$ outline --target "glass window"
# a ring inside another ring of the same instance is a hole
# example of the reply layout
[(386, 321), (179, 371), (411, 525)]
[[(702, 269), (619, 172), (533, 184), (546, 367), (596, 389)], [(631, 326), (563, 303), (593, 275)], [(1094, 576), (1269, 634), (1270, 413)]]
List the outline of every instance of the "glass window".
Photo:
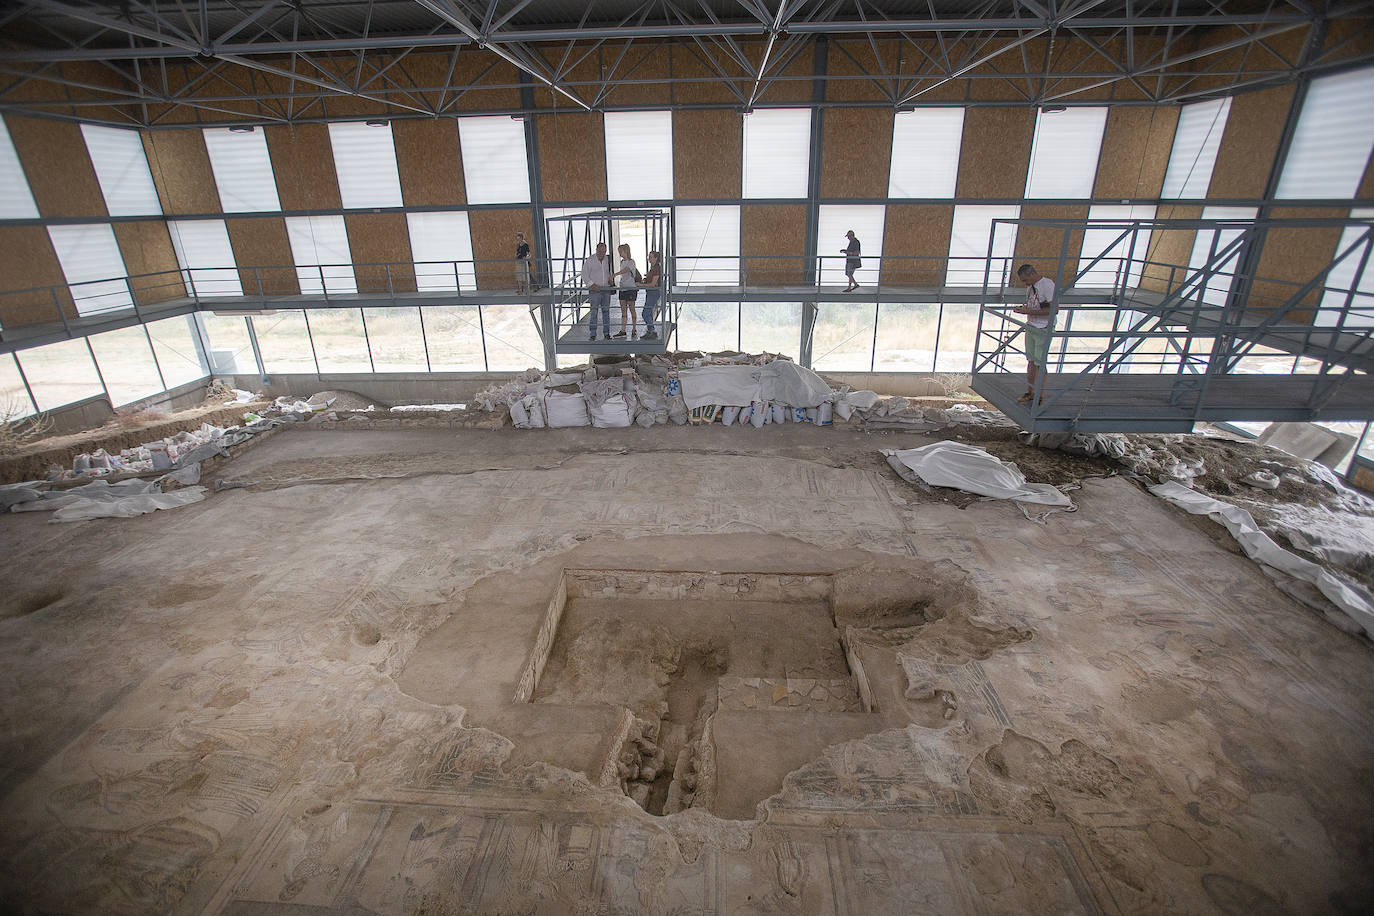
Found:
[(110, 216), (157, 215), (162, 213), (139, 131), (88, 124), (81, 124), (81, 130)]
[(1013, 260), (1017, 227), (1013, 224), (1000, 224), (992, 246), (993, 260), (989, 263), (989, 242), (994, 219), (1017, 219), (1021, 213), (1018, 206), (973, 206), (955, 206), (945, 284), (951, 286), (982, 286), (987, 272), (988, 282), (993, 288), (1005, 287), (1009, 284), (1014, 271)]
[(477, 288), (468, 216), (465, 211), (448, 212), (427, 212), (406, 214), (412, 254), (415, 262), (417, 289), (422, 292), (432, 291), (473, 290)]
[(0, 420), (16, 420), (35, 414), (35, 408), (26, 388), (13, 354), (4, 354), (0, 359)]
[(934, 372), (940, 306), (933, 303), (882, 303), (878, 315), (877, 338), (873, 369), (879, 371)]
[(975, 304), (947, 304), (942, 305), (935, 372), (971, 373), (974, 361), (974, 350), (977, 334), (979, 306)]
[(858, 303), (821, 303), (814, 328), (812, 350), (812, 366), (819, 371), (871, 371), (873, 358), (873, 346), (876, 311), (874, 304)]
[[(211, 375), (256, 374), (258, 369), (254, 356), (248, 330), (248, 319), (244, 316), (217, 315), (209, 313), (200, 313), (198, 317), (204, 329), (210, 364)], [(272, 318), (263, 318), (263, 322), (270, 322)]]
[(126, 281), (126, 270), (111, 224), (50, 225), (47, 230), (67, 282), (78, 313), (84, 315), (131, 307), (133, 303)]
[(488, 371), (516, 371), (534, 367), (542, 370), (544, 362), (542, 342), (530, 314), (529, 307), (523, 304), (481, 305)]
[(1292, 143), (1284, 165), (1276, 195), (1280, 198), (1353, 198), (1360, 184), (1374, 145), (1374, 118), (1368, 114), (1369, 100), (1374, 94), (1374, 67), (1312, 80), (1303, 104)]
[(196, 296), (242, 296), (242, 289), (225, 222), (221, 220), (170, 220), (168, 226), (176, 255), (188, 286)]
[(740, 349), (739, 303), (725, 303), (681, 302), (680, 306), (678, 336), (680, 349), (707, 352), (735, 351)]
[(223, 211), (227, 213), (240, 212), (268, 212), (281, 210), (269, 153), (263, 131), (250, 127), (246, 128), (205, 128), (203, 134)]
[(744, 116), (743, 137), (743, 198), (805, 198), (808, 194), (811, 109), (757, 109)]
[[(318, 370), (313, 353), (309, 330), (303, 311), (283, 311), (273, 315), (249, 318), (255, 333), (265, 372), (269, 374), (277, 373), (316, 374)], [(251, 353), (247, 359), (251, 364)]]
[(90, 336), (89, 340), (113, 407), (119, 407), (159, 393), (165, 390), (149, 339), (143, 327), (141, 325)]
[(343, 208), (398, 207), (403, 205), (403, 201), (391, 128), (389, 123), (348, 122), (328, 124), (330, 139)]
[(674, 279), (678, 286), (704, 285), (739, 286), (741, 223), (741, 210), (739, 206), (715, 205), (711, 206), (679, 207), (674, 209), (674, 244), (675, 248)]
[(529, 203), (530, 183), (526, 154), (524, 121), (503, 115), (458, 118), (458, 124), (466, 194), (468, 204), (509, 203)]
[(146, 327), (166, 385), (173, 388), (204, 377), (208, 374), (197, 345), (194, 316), (181, 316), (148, 323)]
[(481, 322), (477, 305), (460, 306), (423, 307), (423, 316), (431, 368), (437, 372), (479, 372), (486, 371)]
[(762, 302), (746, 302), (740, 304), (740, 349), (748, 353), (769, 353), (785, 355), (795, 360), (799, 358), (802, 310), (802, 303)]
[(855, 281), (864, 286), (877, 285), (885, 222), (885, 207), (881, 205), (821, 205), (819, 209), (817, 250), (822, 256), (821, 283), (832, 285), (846, 284), (846, 256), (840, 253), (848, 244), (847, 231), (853, 230), (861, 245), (862, 265), (855, 273)]
[(301, 292), (307, 295), (324, 293), (352, 294), (357, 293), (345, 223), (342, 215), (326, 216), (289, 217), (285, 220)]
[[(1151, 227), (1147, 225), (1133, 231), (1130, 225), (1131, 220), (1152, 220), (1156, 214), (1153, 206), (1127, 206), (1098, 205), (1090, 207), (1089, 220), (1113, 221), (1113, 225), (1102, 228), (1089, 228), (1085, 230), (1079, 268), (1080, 274), (1075, 285), (1082, 287), (1102, 287), (1115, 288), (1121, 285), (1124, 274), (1127, 287), (1135, 288), (1139, 283), (1145, 260), (1148, 256)], [(1100, 254), (1104, 256), (1089, 268), (1089, 263)]]
[(39, 411), (46, 411), (106, 393), (85, 339), (63, 341), (20, 351), (15, 355), (32, 389)]
[(1181, 111), (1174, 138), (1161, 196), (1165, 198), (1206, 198), (1215, 161), (1229, 113), (1230, 102), (1228, 98), (1183, 106)]
[(370, 373), (372, 369), (360, 309), (308, 309), (306, 313), (317, 362), (320, 372), (359, 373)]
[(0, 219), (17, 219), (36, 218), (40, 216), (21, 163), (3, 118), (0, 116)]
[(420, 311), (417, 307), (363, 308), (363, 317), (366, 327), (372, 362), (376, 372), (428, 372)]
[[(1374, 325), (1374, 230), (1369, 223), (1347, 226), (1343, 231), (1335, 253), (1337, 257), (1344, 255), (1334, 264), (1325, 281), (1326, 290), (1313, 323), (1321, 326), (1334, 326), (1339, 323), (1343, 328), (1368, 328)], [(1355, 218), (1374, 219), (1374, 209), (1354, 209), (1350, 215)], [(1347, 299), (1350, 307), (1343, 317), (1340, 310), (1347, 305)]]
[[(1214, 255), (1219, 254), (1235, 241), (1243, 232), (1243, 228), (1223, 228), (1219, 230), (1201, 229), (1197, 232), (1189, 263), (1189, 272), (1203, 269)], [(1213, 305), (1224, 305), (1234, 279), (1234, 273), (1242, 250), (1238, 248), (1234, 254), (1221, 260), (1216, 273), (1207, 278), (1202, 294), (1203, 302)], [(1253, 220), (1257, 214), (1257, 208), (1231, 207), (1205, 207), (1202, 213), (1203, 220)], [(1197, 294), (1194, 290), (1190, 298)]]
[(670, 111), (636, 111), (632, 112), (606, 112), (604, 116), (605, 147), (608, 199), (617, 201), (664, 200), (673, 198), (673, 154), (672, 117)]
[(888, 196), (907, 198), (950, 198), (955, 195), (961, 146), (964, 112), (963, 108), (930, 108), (907, 112), (898, 112), (894, 119)]
[(1025, 194), (1026, 198), (1059, 199), (1066, 198), (1091, 199), (1108, 109), (1104, 107), (1076, 107), (1058, 111), (1048, 111), (1041, 109), (1038, 113)]

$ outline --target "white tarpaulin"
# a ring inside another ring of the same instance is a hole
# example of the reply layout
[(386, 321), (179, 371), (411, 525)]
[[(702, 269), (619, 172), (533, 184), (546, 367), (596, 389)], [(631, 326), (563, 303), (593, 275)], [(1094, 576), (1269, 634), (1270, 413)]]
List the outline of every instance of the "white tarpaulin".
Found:
[(53, 521), (61, 522), (77, 521), (103, 517), (132, 517), (162, 509), (175, 508), (205, 499), (206, 489), (200, 486), (186, 487), (165, 494), (155, 481), (131, 479), (111, 484), (104, 480), (95, 480), (83, 486), (67, 490), (51, 490), (42, 492), (37, 499), (13, 506), (11, 511), (54, 511)]
[(1204, 515), (1225, 526), (1242, 548), (1246, 555), (1257, 562), (1268, 572), (1275, 570), (1314, 585), (1369, 636), (1374, 639), (1374, 606), (1366, 595), (1340, 580), (1317, 564), (1291, 553), (1278, 545), (1261, 530), (1247, 511), (1171, 481), (1149, 487), (1150, 492), (1193, 514)]
[(904, 450), (881, 450), (898, 473), (904, 468), (932, 486), (953, 487), (983, 496), (1068, 508), (1072, 508), (1072, 501), (1053, 485), (1028, 483), (1016, 465), (1002, 461), (981, 448), (957, 442), (940, 442), (923, 447)]
[(776, 403), (792, 407), (813, 407), (830, 400), (832, 393), (828, 385), (813, 371), (786, 360), (777, 360), (761, 366), (741, 365), (709, 366), (679, 370), (678, 374), (685, 403), (689, 409), (712, 405), (746, 407), (757, 401)]

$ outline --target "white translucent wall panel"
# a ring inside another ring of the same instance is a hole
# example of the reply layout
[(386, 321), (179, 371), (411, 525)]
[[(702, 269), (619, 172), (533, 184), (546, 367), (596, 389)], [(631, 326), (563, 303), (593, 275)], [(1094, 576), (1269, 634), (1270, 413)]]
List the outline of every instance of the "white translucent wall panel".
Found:
[[(1219, 255), (1242, 234), (1243, 228), (1201, 229), (1196, 233), (1189, 263), (1190, 271), (1198, 270), (1205, 266), (1214, 254)], [(1234, 274), (1241, 252), (1238, 248), (1233, 255), (1221, 259), (1217, 272), (1207, 279), (1202, 289), (1202, 301), (1212, 305), (1224, 305), (1234, 279)], [(1253, 220), (1257, 214), (1257, 208), (1231, 207), (1205, 207), (1201, 217), (1206, 220)], [(1197, 292), (1193, 292), (1189, 298), (1195, 298)]]
[(674, 209), (675, 283), (680, 286), (705, 285), (735, 286), (740, 282), (741, 210), (739, 206), (715, 205), (711, 206), (678, 207)]
[(21, 163), (4, 120), (0, 116), (0, 219), (13, 219), (36, 218), (40, 216)]
[(197, 345), (194, 316), (182, 316), (149, 323), (146, 327), (166, 385), (171, 388), (199, 379), (207, 375), (208, 370), (200, 356)]
[(188, 287), (197, 297), (242, 296), (242, 289), (225, 222), (221, 220), (172, 220), (167, 223), (174, 249)]
[(1374, 67), (1312, 80), (1301, 110), (1295, 135), (1282, 171), (1276, 196), (1280, 198), (1328, 198), (1347, 199), (1355, 196), (1374, 146), (1374, 116), (1370, 112), (1371, 100), (1374, 96)]
[(356, 309), (309, 309), (306, 313), (317, 362), (320, 372), (353, 373), (368, 373), (373, 371), (360, 310)]
[(979, 313), (979, 305), (944, 303), (941, 309), (935, 372), (967, 373), (972, 371)]
[(342, 215), (326, 216), (288, 217), (285, 221), (302, 294), (319, 294), (323, 292), (347, 294), (357, 293), (345, 223)]
[(1007, 285), (1014, 274), (1013, 259), (1017, 227), (1013, 224), (999, 224), (992, 248), (992, 259), (989, 265), (989, 243), (995, 219), (1018, 219), (1021, 207), (1013, 206), (970, 205), (956, 206), (952, 225), (948, 264), (945, 283), (950, 286), (980, 286), (984, 283), (985, 269), (989, 268), (988, 283), (994, 288)]
[(740, 349), (740, 308), (737, 302), (708, 303), (704, 302), (682, 302), (680, 312), (678, 334), (679, 349), (707, 352), (733, 351)]
[(157, 215), (161, 213), (160, 203), (147, 161), (141, 136), (138, 131), (82, 123), (81, 130), (110, 216)]
[(749, 353), (769, 353), (785, 355), (795, 360), (799, 358), (802, 308), (801, 303), (755, 302), (745, 302), (740, 305), (739, 349)]
[(165, 388), (148, 336), (140, 325), (90, 336), (89, 342), (114, 407), (120, 407), (162, 392)]
[[(1138, 231), (1129, 231), (1125, 223), (1132, 220), (1149, 220), (1155, 218), (1154, 206), (1135, 206), (1097, 205), (1090, 208), (1089, 220), (1116, 220), (1118, 225), (1107, 228), (1090, 228), (1085, 230), (1079, 270), (1084, 272), (1075, 285), (1079, 287), (1119, 287), (1124, 279), (1128, 288), (1138, 286), (1149, 251), (1151, 231), (1149, 226), (1140, 227)], [(1100, 253), (1103, 258), (1089, 268), (1089, 263)]]
[(1025, 194), (1027, 198), (1055, 199), (1070, 198), (1091, 199), (1108, 109), (1104, 107), (1076, 107), (1054, 112), (1042, 110), (1038, 112)]
[(543, 346), (530, 314), (528, 306), (521, 304), (481, 305), (488, 371), (518, 371), (530, 368), (543, 369)]
[(1165, 198), (1206, 198), (1216, 158), (1229, 113), (1230, 97), (1184, 106), (1180, 113), (1161, 195)]
[(328, 124), (331, 145), (343, 208), (400, 207), (403, 201), (391, 128), (388, 123), (372, 124), (364, 122), (337, 122)]
[[(205, 332), (207, 349), (210, 360), (210, 373), (214, 375), (243, 374), (253, 374), (258, 372), (248, 331), (248, 319), (244, 316), (216, 315), (202, 312), (199, 317)], [(261, 318), (264, 325), (272, 323), (276, 316)]]
[(464, 306), (424, 307), (423, 314), (431, 368), (437, 372), (480, 372), (486, 369), (482, 332), (482, 322), (477, 305)]
[(808, 195), (811, 109), (757, 109), (744, 117), (743, 134), (743, 198), (802, 198)]
[(608, 199), (614, 201), (667, 200), (673, 198), (673, 148), (672, 119), (670, 111), (639, 111), (635, 112), (605, 112), (604, 119), (605, 150)]
[(311, 344), (311, 337), (304, 311), (282, 311), (270, 316), (254, 316), (249, 319), (255, 332), (265, 372), (269, 374), (278, 373), (294, 374), (304, 373), (313, 374), (318, 371)]
[(261, 128), (247, 130), (224, 128), (205, 128), (203, 134), (222, 207), (225, 213), (242, 212), (268, 212), (281, 210), (265, 134)]
[(894, 120), (888, 196), (907, 198), (949, 198), (954, 196), (957, 182), (964, 113), (963, 108), (930, 108), (896, 114)]
[(821, 268), (821, 283), (833, 285), (846, 284), (845, 263), (848, 258), (840, 253), (848, 244), (847, 231), (853, 230), (860, 243), (862, 266), (855, 272), (855, 281), (863, 286), (876, 285), (879, 276), (885, 220), (885, 207), (881, 205), (821, 205), (819, 209), (817, 251), (822, 255)]
[(376, 372), (424, 372), (428, 370), (420, 312), (416, 307), (362, 309), (373, 365)]
[(95, 396), (103, 396), (105, 391), (85, 339), (65, 341), (19, 351), (16, 356), (41, 411), (46, 411)]
[(48, 232), (78, 312), (83, 315), (130, 307), (134, 305), (125, 279), (127, 273), (111, 224), (79, 224), (47, 227)]
[(940, 306), (934, 303), (882, 303), (879, 311), (873, 369), (880, 371), (929, 372), (934, 370), (936, 345), (939, 326)]
[(468, 204), (503, 203), (529, 203), (530, 183), (526, 154), (524, 121), (501, 116), (462, 117), (458, 119), (465, 188)]
[(34, 414), (36, 409), (25, 386), (16, 361), (13, 354), (1, 354), (0, 359), (0, 420), (17, 420)]
[(871, 371), (876, 311), (874, 303), (820, 303), (812, 340), (812, 366), (819, 371)]
[[(1335, 256), (1350, 252), (1334, 264), (1326, 279), (1326, 290), (1314, 323), (1323, 326), (1334, 326), (1338, 324), (1344, 328), (1374, 328), (1374, 242), (1366, 232), (1367, 226), (1357, 225), (1344, 228)], [(1354, 209), (1350, 215), (1357, 218), (1374, 219), (1374, 209)], [(1348, 310), (1343, 318), (1339, 310), (1348, 306)]]
[(477, 288), (468, 216), (466, 212), (439, 211), (406, 214), (412, 256), (415, 262), (417, 289), (422, 292), (432, 291), (473, 290)]

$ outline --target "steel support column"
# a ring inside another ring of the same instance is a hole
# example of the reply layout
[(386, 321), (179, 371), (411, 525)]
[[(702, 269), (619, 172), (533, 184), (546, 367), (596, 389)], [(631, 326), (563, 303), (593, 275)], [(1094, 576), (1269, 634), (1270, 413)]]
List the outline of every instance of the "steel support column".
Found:
[[(826, 94), (829, 41), (823, 36), (816, 41), (814, 53), (808, 184), (806, 206), (803, 272), (803, 284), (813, 287), (818, 287), (819, 275), (817, 266), (818, 248), (818, 228), (823, 162), (824, 105)], [(800, 365), (810, 367), (812, 355), (812, 335), (817, 307), (814, 303), (803, 303), (802, 325), (799, 352)]]

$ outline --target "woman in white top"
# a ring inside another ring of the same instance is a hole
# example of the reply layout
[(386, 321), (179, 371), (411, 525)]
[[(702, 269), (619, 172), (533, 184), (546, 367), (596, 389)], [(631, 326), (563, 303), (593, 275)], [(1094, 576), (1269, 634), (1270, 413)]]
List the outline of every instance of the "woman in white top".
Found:
[(620, 268), (615, 274), (619, 295), (621, 310), (621, 330), (613, 337), (626, 338), (626, 324), (629, 323), (631, 332), (630, 339), (637, 339), (638, 331), (634, 313), (634, 306), (638, 296), (637, 282), (639, 278), (636, 264), (632, 258), (630, 246), (622, 243), (617, 249), (620, 259)]

